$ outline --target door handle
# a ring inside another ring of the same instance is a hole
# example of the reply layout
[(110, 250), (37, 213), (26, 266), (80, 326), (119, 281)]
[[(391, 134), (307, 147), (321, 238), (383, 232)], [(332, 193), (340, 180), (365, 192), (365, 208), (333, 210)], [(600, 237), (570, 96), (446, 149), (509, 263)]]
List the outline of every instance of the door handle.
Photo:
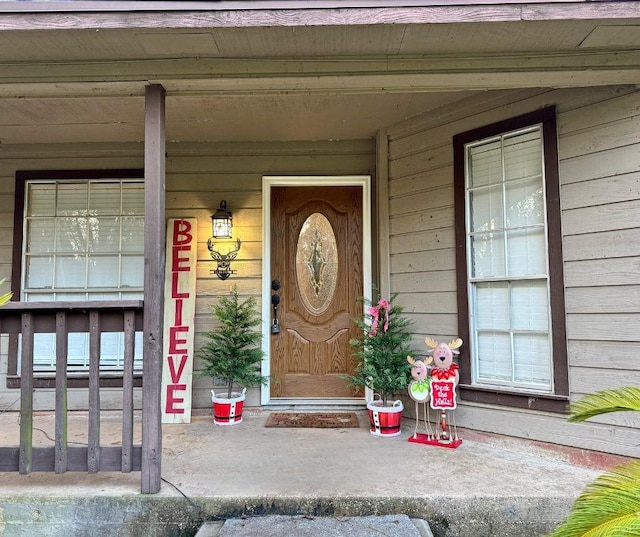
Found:
[(271, 329), (271, 334), (280, 334), (280, 328), (278, 318), (278, 314), (277, 309), (280, 302), (280, 296), (274, 293), (271, 297), (271, 301), (273, 308), (273, 319)]

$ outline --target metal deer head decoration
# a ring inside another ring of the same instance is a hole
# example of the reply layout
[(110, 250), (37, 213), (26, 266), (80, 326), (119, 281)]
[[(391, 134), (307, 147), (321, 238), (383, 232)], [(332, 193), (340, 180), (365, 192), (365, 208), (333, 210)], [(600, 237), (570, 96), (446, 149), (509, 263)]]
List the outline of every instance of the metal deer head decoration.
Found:
[(207, 243), (212, 259), (217, 262), (217, 269), (210, 271), (215, 274), (222, 280), (226, 280), (231, 274), (235, 274), (237, 272), (231, 269), (231, 261), (235, 260), (241, 247), (241, 243), (240, 239), (236, 239), (236, 246), (228, 252), (224, 254), (216, 250), (213, 243), (213, 237), (209, 239)]

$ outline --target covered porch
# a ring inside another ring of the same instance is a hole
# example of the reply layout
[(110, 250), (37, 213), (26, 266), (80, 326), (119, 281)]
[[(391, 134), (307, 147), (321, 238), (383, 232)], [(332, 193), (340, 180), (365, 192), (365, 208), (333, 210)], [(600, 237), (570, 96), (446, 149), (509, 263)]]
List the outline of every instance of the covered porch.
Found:
[[(20, 427), (11, 421), (1, 431), (22, 431), (0, 446), (11, 446), (11, 468), (27, 475), (3, 475), (3, 493), (16, 498), (4, 505), (37, 506), (34, 517), (65, 528), (56, 513), (79, 517), (77, 505), (91, 505), (94, 513), (125, 498), (137, 520), (163, 526), (165, 505), (181, 524), (190, 525), (208, 517), (273, 512), (327, 514), (404, 511), (444, 525), (474, 520), (498, 529), (513, 516), (514, 523), (533, 524), (535, 536), (559, 522), (577, 493), (595, 474), (549, 457), (471, 439), (455, 452), (417, 448), (404, 441), (374, 442), (365, 431), (264, 431), (264, 410), (251, 410), (243, 428), (219, 430), (197, 415), (192, 425), (160, 425), (160, 392), (165, 219), (194, 216), (199, 226), (195, 331), (198, 336), (210, 328), (209, 306), (228, 287), (211, 274), (214, 264), (206, 248), (211, 213), (224, 198), (233, 209), (244, 250), (234, 266), (242, 293), (263, 300), (265, 333), (269, 327), (269, 283), (263, 256), (268, 238), (261, 187), (264, 176), (368, 175), (372, 181), (371, 211), (375, 225), (366, 239), (371, 248), (372, 276), (383, 295), (397, 292), (417, 324), (416, 337), (457, 335), (454, 212), (451, 139), (458, 132), (554, 104), (559, 108), (568, 252), (569, 338), (571, 390), (559, 403), (603, 385), (614, 385), (638, 375), (637, 354), (637, 305), (610, 305), (631, 286), (637, 291), (637, 277), (627, 278), (637, 247), (620, 268), (624, 282), (597, 259), (618, 256), (637, 235), (615, 242), (605, 236), (622, 225), (593, 216), (581, 182), (596, 179), (606, 185), (594, 192), (612, 207), (633, 195), (637, 158), (638, 5), (633, 2), (553, 2), (523, 6), (507, 1), (497, 12), (463, 2), (454, 9), (431, 6), (343, 10), (327, 9), (253, 10), (220, 11), (215, 2), (185, 9), (173, 3), (141, 13), (129, 7), (61, 16), (53, 2), (30, 14), (19, 6), (0, 16), (0, 194), (3, 208), (1, 276), (10, 280), (15, 263), (14, 242), (23, 225), (22, 214), (14, 214), (15, 173), (22, 170), (144, 169), (146, 226), (143, 302), (17, 304), (0, 313), (3, 333), (65, 332), (72, 316), (91, 337), (110, 328), (99, 323), (100, 311), (117, 318), (118, 331), (129, 321), (144, 331), (144, 386), (129, 368), (121, 377), (126, 390), (121, 414), (107, 414), (121, 395), (100, 397), (100, 366), (93, 358), (82, 389), (66, 383), (64, 347), (59, 348), (60, 366), (50, 386), (32, 386), (28, 359), (23, 360), (19, 389), (6, 369), (0, 370), (0, 406), (7, 409), (20, 394)], [(471, 428), (606, 450), (627, 454), (637, 450), (638, 422), (603, 422), (569, 433), (563, 415), (476, 400), (462, 403), (462, 420)], [(68, 394), (87, 396), (88, 436), (78, 452), (63, 424), (74, 420), (66, 401)], [(589, 286), (598, 269), (617, 292), (602, 311)], [(622, 348), (604, 374), (593, 342), (614, 337)], [(201, 410), (210, 403), (210, 381), (194, 382), (193, 407)], [(326, 460), (337, 451), (335, 442), (347, 451), (335, 459), (345, 470), (327, 475)], [(94, 473), (39, 474), (42, 452), (48, 469), (63, 472), (75, 465)], [(622, 175), (631, 194), (620, 194), (604, 181)], [(583, 252), (586, 234), (598, 234), (595, 251)], [(195, 507), (161, 479), (173, 482), (201, 507)], [(246, 406), (259, 407), (263, 393), (252, 392)], [(53, 398), (59, 426), (41, 426), (40, 418), (51, 425)], [(127, 429), (116, 441), (100, 430)], [(44, 447), (36, 426), (55, 440)], [(624, 322), (613, 325), (610, 313), (626, 313)], [(138, 496), (139, 491), (159, 494), (156, 500)], [(22, 281), (11, 281), (17, 299)], [(101, 473), (107, 467), (133, 473)], [(17, 414), (3, 413), (3, 420), (15, 420)]]
[[(35, 472), (29, 476), (3, 473), (0, 494), (1, 526), (7, 535), (69, 535), (71, 531), (88, 532), (97, 537), (119, 535), (192, 535), (205, 520), (260, 516), (268, 514), (339, 517), (378, 514), (402, 514), (427, 520), (435, 536), (478, 537), (538, 537), (550, 531), (565, 518), (576, 495), (602, 470), (621, 459), (583, 450), (554, 448), (540, 443), (461, 430), (462, 444), (456, 451), (407, 442), (415, 423), (406, 417), (401, 437), (380, 439), (369, 434), (366, 414), (359, 414), (360, 429), (283, 429), (265, 428), (268, 412), (256, 408), (246, 413), (242, 424), (231, 427), (214, 427), (210, 414), (199, 413), (189, 425), (163, 425), (162, 484), (158, 495), (139, 495), (139, 475), (102, 472), (95, 474), (71, 473), (57, 475)], [(38, 413), (34, 419), (34, 444), (39, 446), (52, 444), (54, 421), (52, 413)], [(85, 413), (69, 415), (69, 442), (75, 445), (86, 443)], [(107, 445), (119, 443), (120, 412), (103, 416), (103, 436)], [(0, 415), (0, 439), (4, 443), (16, 441), (16, 414)], [(140, 440), (140, 416), (136, 415), (135, 438)]]

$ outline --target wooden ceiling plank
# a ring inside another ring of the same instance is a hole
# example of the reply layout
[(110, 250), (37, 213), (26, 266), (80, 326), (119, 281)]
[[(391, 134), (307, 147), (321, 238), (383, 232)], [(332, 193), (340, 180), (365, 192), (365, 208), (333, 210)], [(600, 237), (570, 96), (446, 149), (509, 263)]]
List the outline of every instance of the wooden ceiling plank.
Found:
[(531, 20), (559, 20), (620, 19), (640, 17), (640, 5), (636, 2), (628, 0), (615, 2), (594, 2), (498, 3), (480, 5), (477, 1), (469, 5), (445, 5), (394, 7), (375, 7), (332, 9), (273, 9), (226, 11), (107, 12), (74, 12), (58, 13), (50, 12), (12, 13), (0, 12), (0, 30), (19, 30), (129, 28), (206, 28), (229, 27), (317, 26), (379, 24), (443, 24), (447, 23)]

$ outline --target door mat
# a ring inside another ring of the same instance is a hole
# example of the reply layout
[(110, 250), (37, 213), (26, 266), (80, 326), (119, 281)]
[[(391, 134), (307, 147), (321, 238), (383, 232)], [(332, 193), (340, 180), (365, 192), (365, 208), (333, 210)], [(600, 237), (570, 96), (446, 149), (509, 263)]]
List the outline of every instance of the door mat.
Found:
[(356, 428), (360, 427), (358, 418), (356, 414), (352, 412), (344, 413), (314, 413), (304, 412), (294, 413), (271, 413), (268, 418), (265, 426), (275, 428)]

